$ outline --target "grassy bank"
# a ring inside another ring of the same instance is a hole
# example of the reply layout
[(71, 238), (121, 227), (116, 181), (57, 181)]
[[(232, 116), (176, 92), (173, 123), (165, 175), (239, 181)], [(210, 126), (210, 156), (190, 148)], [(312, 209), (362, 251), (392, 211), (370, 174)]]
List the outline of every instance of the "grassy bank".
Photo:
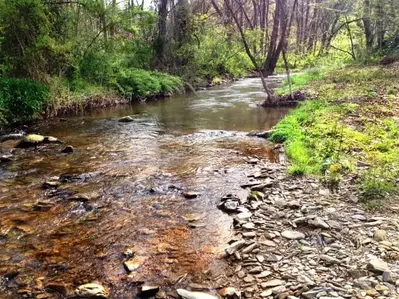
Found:
[(12, 78), (0, 79), (0, 123), (7, 124), (30, 121), (40, 116), (53, 116), (65, 112), (91, 108), (108, 106), (118, 103), (167, 96), (173, 93), (184, 91), (183, 81), (178, 77), (167, 74), (136, 69), (120, 71), (117, 75), (109, 77), (105, 83), (100, 85), (86, 81), (81, 79), (69, 81), (60, 79), (56, 77), (48, 79), (46, 83), (41, 83), (28, 79), (22, 79)]
[(290, 173), (295, 174), (308, 174), (321, 176), (329, 183), (337, 183), (345, 174), (356, 174), (359, 192), (365, 200), (370, 200), (389, 197), (397, 194), (398, 188), (396, 183), (399, 173), (399, 80), (399, 66), (394, 64), (386, 67), (377, 66), (359, 67), (354, 66), (332, 71), (306, 72), (293, 77), (294, 89), (306, 87), (310, 92), (318, 94), (317, 100), (305, 102), (283, 119), (273, 130), (272, 141), (285, 143), (287, 155), (291, 162)]

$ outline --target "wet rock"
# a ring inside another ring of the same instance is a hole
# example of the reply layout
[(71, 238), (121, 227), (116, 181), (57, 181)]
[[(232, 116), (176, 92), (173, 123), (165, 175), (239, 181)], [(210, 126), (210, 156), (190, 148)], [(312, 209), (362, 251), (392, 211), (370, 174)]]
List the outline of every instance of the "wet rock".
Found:
[(54, 282), (52, 283), (48, 283), (45, 287), (46, 291), (50, 293), (54, 293), (52, 292), (58, 293), (65, 296), (68, 295), (69, 291), (69, 287), (65, 284), (61, 282), (62, 283)]
[(241, 298), (241, 292), (232, 287), (225, 287), (218, 291), (219, 294), (222, 298), (235, 299)]
[(61, 153), (68, 154), (70, 154), (74, 152), (74, 147), (70, 145), (66, 146), (63, 150), (62, 148)]
[(138, 257), (134, 257), (134, 258), (124, 262), (124, 265), (127, 271), (129, 272), (133, 272), (140, 268), (143, 263), (147, 260), (147, 258), (142, 256), (136, 256)]
[(389, 270), (389, 267), (387, 263), (380, 259), (372, 259), (367, 265), (367, 269), (372, 272), (381, 274), (382, 273)]
[(42, 188), (45, 189), (50, 189), (59, 187), (62, 184), (58, 181), (47, 181), (43, 183)]
[(376, 230), (373, 235), (373, 239), (378, 242), (384, 241), (387, 240), (387, 232), (384, 230), (379, 230), (381, 229), (377, 230)]
[(199, 195), (199, 193), (191, 191), (186, 191), (188, 192), (184, 192), (183, 195), (186, 199), (193, 199), (198, 197)]
[(222, 209), (224, 211), (229, 212), (233, 212), (237, 211), (238, 206), (238, 202), (236, 201), (230, 200), (226, 200), (228, 201), (221, 202), (218, 206), (218, 208)]
[(1, 155), (0, 158), (0, 164), (5, 163), (11, 162), (12, 160), (12, 155)]
[(19, 148), (26, 148), (39, 145), (45, 141), (45, 137), (41, 135), (35, 134), (30, 134), (28, 135), (27, 135), (18, 143), (16, 147)]
[(89, 192), (91, 193), (86, 193), (76, 194), (71, 196), (66, 199), (69, 201), (75, 201), (86, 202), (97, 199), (101, 196), (98, 193), (94, 192)]
[(193, 292), (182, 289), (178, 289), (176, 290), (179, 296), (185, 299), (217, 299), (219, 298), (213, 295), (201, 292)]
[(108, 293), (105, 288), (101, 285), (96, 283), (88, 283), (90, 284), (85, 284), (78, 287), (75, 291), (75, 293), (78, 297), (83, 298), (106, 298), (108, 297)]
[(264, 138), (267, 139), (272, 135), (273, 131), (272, 130), (269, 130), (265, 131), (252, 131), (247, 134), (247, 136), (252, 137)]
[(306, 238), (304, 237), (306, 236), (302, 233), (297, 231), (293, 231), (288, 230), (284, 231), (281, 234), (283, 237), (292, 240), (298, 240)]
[(120, 117), (119, 122), (126, 123), (132, 122), (135, 120), (130, 116), (126, 116), (121, 118)]
[(23, 132), (19, 133), (16, 133), (8, 134), (0, 136), (0, 143), (3, 142), (10, 140), (17, 140), (25, 136), (26, 134)]
[(150, 297), (155, 296), (158, 292), (160, 288), (159, 287), (159, 286), (148, 285), (144, 285), (139, 288), (139, 293), (140, 297)]
[(128, 249), (124, 249), (126, 250), (122, 253), (123, 257), (128, 258), (130, 258), (134, 256), (135, 252), (132, 248), (126, 248)]

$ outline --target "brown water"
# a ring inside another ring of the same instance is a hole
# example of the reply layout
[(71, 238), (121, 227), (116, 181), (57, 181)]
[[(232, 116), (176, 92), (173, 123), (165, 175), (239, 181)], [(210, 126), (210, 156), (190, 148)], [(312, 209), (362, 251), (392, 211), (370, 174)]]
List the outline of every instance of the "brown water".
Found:
[[(244, 162), (251, 156), (272, 160), (278, 159), (267, 140), (245, 137), (248, 131), (270, 129), (286, 114), (287, 109), (266, 109), (255, 106), (263, 97), (259, 79), (246, 79), (231, 85), (151, 103), (117, 107), (70, 117), (66, 121), (56, 120), (38, 124), (32, 131), (57, 137), (74, 146), (75, 152), (70, 155), (60, 154), (61, 145), (44, 146), (29, 150), (16, 150), (14, 162), (0, 166), (0, 274), (3, 278), (0, 287), (0, 298), (18, 298), (17, 290), (25, 289), (36, 296), (45, 293), (45, 286), (54, 283), (66, 284), (72, 290), (81, 283), (99, 281), (111, 291), (111, 298), (133, 298), (138, 282), (160, 285), (164, 290), (174, 289), (176, 283), (222, 281), (227, 269), (225, 261), (218, 256), (231, 236), (232, 219), (217, 209), (216, 204), (221, 196), (230, 193), (247, 196), (239, 186), (252, 166)], [(124, 258), (122, 253), (129, 247), (144, 261), (139, 269), (129, 275), (123, 267)], [(65, 174), (81, 175), (78, 181), (62, 183), (58, 190), (42, 189), (43, 182)], [(182, 195), (180, 189), (200, 192), (199, 198), (187, 200)], [(89, 195), (89, 202), (68, 200), (72, 193)], [(131, 123), (119, 123), (119, 117), (130, 115), (136, 120)], [(12, 141), (1, 144), (3, 153), (15, 146)], [(58, 293), (54, 293), (51, 298), (65, 298)], [(199, 219), (190, 223), (189, 217)]]

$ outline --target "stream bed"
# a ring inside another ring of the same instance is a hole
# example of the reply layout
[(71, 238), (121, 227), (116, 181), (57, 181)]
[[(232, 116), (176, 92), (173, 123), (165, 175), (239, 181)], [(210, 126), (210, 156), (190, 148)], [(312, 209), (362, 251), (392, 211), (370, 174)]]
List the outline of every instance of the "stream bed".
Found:
[[(288, 108), (263, 108), (256, 106), (264, 96), (259, 78), (252, 78), (238, 81), (228, 86), (217, 87), (190, 95), (175, 96), (165, 100), (110, 108), (80, 114), (76, 116), (42, 122), (28, 129), (33, 132), (56, 137), (75, 148), (73, 154), (63, 154), (59, 151), (66, 145), (48, 145), (30, 149), (18, 149), (12, 162), (0, 165), (0, 298), (65, 298), (79, 285), (96, 281), (110, 290), (110, 298), (133, 298), (140, 283), (160, 286), (163, 291), (171, 290), (182, 280), (198, 283), (208, 280), (222, 280), (229, 265), (219, 256), (232, 236), (232, 219), (217, 209), (219, 198), (230, 193), (245, 196), (247, 192), (239, 187), (252, 167), (247, 161), (253, 157), (277, 162), (279, 158), (272, 145), (263, 139), (245, 136), (250, 130), (270, 130), (287, 112)], [(136, 258), (137, 270), (130, 272), (123, 265), (133, 252)], [(0, 143), (0, 150), (5, 153), (13, 149), (15, 141)], [(62, 181), (57, 188), (43, 188), (44, 182), (54, 180)], [(198, 193), (197, 198), (187, 199), (182, 194), (189, 191)], [(129, 115), (135, 120), (129, 123), (117, 122), (120, 118)]]

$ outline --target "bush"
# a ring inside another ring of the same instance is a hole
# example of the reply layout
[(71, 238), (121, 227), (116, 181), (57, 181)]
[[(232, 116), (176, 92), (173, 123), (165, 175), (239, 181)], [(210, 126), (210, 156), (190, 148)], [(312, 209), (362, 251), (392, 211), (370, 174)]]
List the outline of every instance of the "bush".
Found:
[(139, 69), (131, 69), (122, 71), (117, 75), (116, 80), (116, 84), (120, 92), (125, 95), (136, 97), (152, 97), (162, 95), (167, 95), (173, 92), (177, 92), (181, 90), (183, 86), (181, 79), (177, 77), (157, 72), (152, 72)]
[(9, 122), (28, 121), (34, 119), (41, 112), (49, 97), (49, 91), (48, 87), (40, 83), (27, 79), (20, 79), (13, 78), (7, 79), (0, 80), (0, 115), (3, 114), (3, 120)]

